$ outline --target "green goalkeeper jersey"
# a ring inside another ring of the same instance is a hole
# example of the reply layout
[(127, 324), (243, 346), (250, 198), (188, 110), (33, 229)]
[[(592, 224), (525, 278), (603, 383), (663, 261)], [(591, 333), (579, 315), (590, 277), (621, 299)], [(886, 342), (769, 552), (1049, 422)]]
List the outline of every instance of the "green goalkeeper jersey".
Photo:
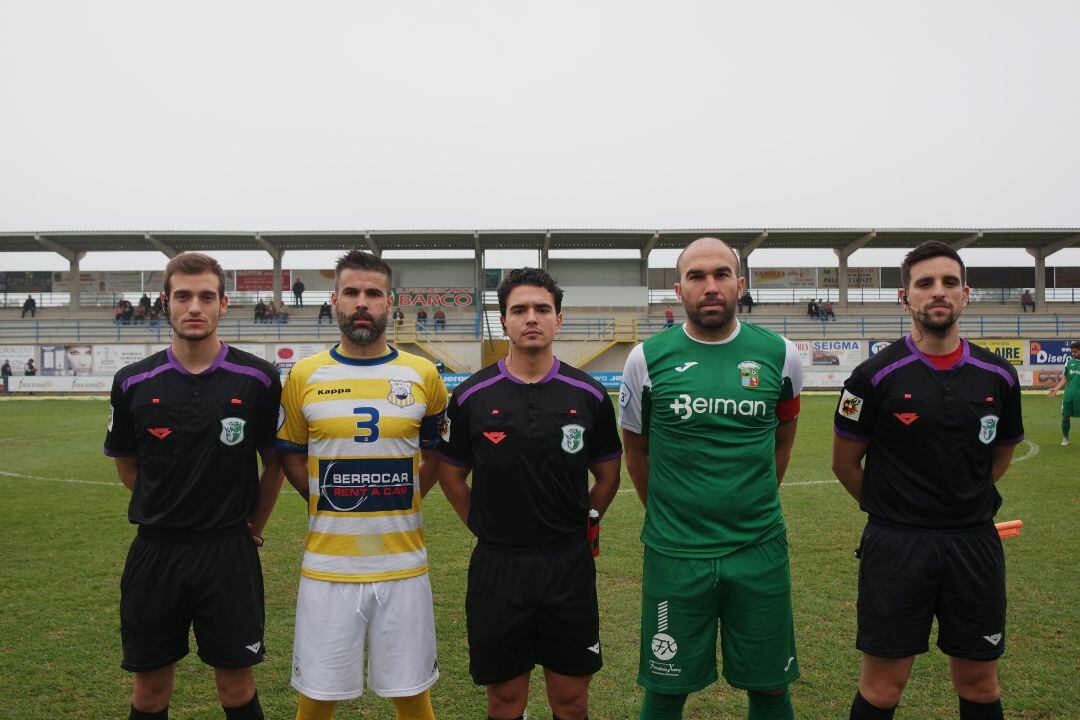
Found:
[(649, 438), (649, 477), (643, 543), (659, 553), (678, 557), (720, 557), (747, 546), (763, 542), (785, 533), (779, 498), (775, 462), (775, 433), (778, 422), (795, 419), (802, 385), (802, 365), (796, 347), (784, 337), (758, 326), (737, 323), (736, 330), (724, 341), (708, 343), (691, 338), (682, 326), (665, 330), (634, 348), (628, 357), (620, 389), (621, 427)]
[(1066, 362), (1063, 368), (1063, 376), (1067, 381), (1064, 390), (1066, 397), (1073, 399), (1080, 399), (1080, 360), (1070, 357)]

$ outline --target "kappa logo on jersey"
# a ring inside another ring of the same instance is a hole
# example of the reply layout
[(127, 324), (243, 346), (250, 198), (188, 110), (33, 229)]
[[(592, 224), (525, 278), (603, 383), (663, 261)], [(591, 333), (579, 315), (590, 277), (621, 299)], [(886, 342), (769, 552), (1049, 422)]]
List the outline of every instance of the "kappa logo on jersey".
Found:
[(695, 414), (706, 414), (735, 415), (755, 417), (765, 417), (767, 413), (767, 407), (765, 401), (737, 400), (726, 398), (706, 398), (700, 397), (692, 398), (688, 393), (679, 395), (669, 406), (676, 416), (680, 416), (680, 420), (687, 420)]
[(506, 432), (496, 431), (491, 431), (487, 432), (482, 432), (483, 436), (487, 438), (491, 442), (496, 445), (502, 442), (507, 436)]
[(842, 395), (838, 411), (840, 415), (850, 420), (857, 421), (860, 417), (864, 402), (862, 398), (854, 395), (845, 389)]
[(220, 439), (222, 443), (228, 446), (235, 446), (244, 440), (244, 428), (246, 424), (246, 420), (239, 418), (225, 418), (221, 420), (222, 428)]
[(632, 392), (627, 385), (624, 383), (620, 385), (618, 402), (621, 407), (625, 408), (630, 402), (633, 396)]
[(562, 427), (563, 437), (561, 442), (561, 446), (564, 451), (571, 454), (576, 454), (585, 446), (583, 441), (585, 429), (583, 426), (576, 424), (567, 424)]
[(172, 429), (167, 427), (157, 427), (153, 428), (148, 428), (147, 430), (151, 435), (155, 437), (159, 440), (163, 440), (172, 433)]
[(352, 392), (351, 388), (345, 387), (336, 387), (330, 388), (318, 389), (316, 392), (317, 396), (330, 396), (348, 394)]
[(413, 382), (410, 380), (401, 380), (389, 379), (390, 391), (386, 399), (390, 403), (402, 407), (406, 407), (415, 404), (416, 400), (412, 394), (412, 388)]
[(905, 412), (903, 413), (893, 413), (894, 416), (902, 423), (906, 426), (909, 426), (919, 418), (919, 414), (912, 412)]
[(740, 374), (740, 382), (742, 386), (746, 388), (758, 388), (760, 381), (760, 375), (761, 367), (759, 363), (752, 361), (745, 361), (736, 366)]
[(995, 415), (989, 415), (982, 418), (980, 422), (980, 427), (979, 438), (982, 443), (989, 444), (996, 438), (999, 417)]
[(366, 459), (319, 460), (319, 492), (318, 510), (344, 512), (379, 512), (411, 509), (413, 489), (412, 458)]
[(682, 373), (686, 371), (695, 365), (700, 364), (696, 361), (689, 361), (683, 365), (675, 368), (676, 372)]

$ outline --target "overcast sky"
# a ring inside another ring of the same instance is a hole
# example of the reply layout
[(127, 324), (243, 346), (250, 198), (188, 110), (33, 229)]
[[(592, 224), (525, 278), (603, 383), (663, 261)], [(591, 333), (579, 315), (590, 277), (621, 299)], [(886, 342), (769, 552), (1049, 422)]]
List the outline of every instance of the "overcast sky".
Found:
[[(472, 228), (913, 227), (1080, 227), (1080, 55), (1076, 48), (1080, 2), (975, 1), (725, 2), (632, 1), (258, 2), (67, 2), (0, 0), (0, 230), (287, 230)], [(4, 266), (45, 267), (39, 260), (0, 255)], [(109, 267), (123, 267), (116, 255), (102, 261)]]

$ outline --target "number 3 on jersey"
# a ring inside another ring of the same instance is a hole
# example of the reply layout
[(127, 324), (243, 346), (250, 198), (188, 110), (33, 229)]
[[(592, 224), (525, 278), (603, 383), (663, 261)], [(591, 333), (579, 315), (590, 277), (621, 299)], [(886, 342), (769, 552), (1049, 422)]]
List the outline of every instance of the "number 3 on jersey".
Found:
[(373, 407), (358, 407), (354, 409), (353, 414), (365, 417), (367, 419), (358, 419), (356, 422), (357, 431), (367, 433), (354, 436), (355, 441), (361, 443), (368, 443), (375, 442), (378, 438), (380, 434), (378, 424), (380, 415), (377, 409)]

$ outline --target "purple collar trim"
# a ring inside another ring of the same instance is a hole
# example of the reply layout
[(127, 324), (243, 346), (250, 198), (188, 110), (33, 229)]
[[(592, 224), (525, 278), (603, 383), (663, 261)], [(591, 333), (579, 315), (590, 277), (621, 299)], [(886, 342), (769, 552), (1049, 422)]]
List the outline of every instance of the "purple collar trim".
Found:
[[(208, 375), (221, 367), (229, 348), (223, 341), (221, 347), (210, 366), (197, 375)], [(195, 375), (180, 363), (173, 353), (171, 346), (166, 349), (166, 354), (170, 365), (173, 369), (184, 375)]]
[[(937, 366), (923, 353), (916, 346), (910, 334), (905, 337), (905, 341), (909, 350), (925, 364), (933, 370), (938, 371)], [(963, 350), (961, 356), (958, 361), (944, 371), (955, 369), (967, 363), (970, 356), (970, 347), (968, 343), (965, 339), (961, 338), (961, 342)]]
[[(501, 375), (516, 384), (530, 384), (512, 375), (505, 367), (505, 358), (498, 361), (498, 367)], [(536, 384), (542, 384), (547, 382), (554, 378), (558, 373), (561, 364), (557, 357), (556, 357), (551, 368), (545, 376), (539, 380)]]

